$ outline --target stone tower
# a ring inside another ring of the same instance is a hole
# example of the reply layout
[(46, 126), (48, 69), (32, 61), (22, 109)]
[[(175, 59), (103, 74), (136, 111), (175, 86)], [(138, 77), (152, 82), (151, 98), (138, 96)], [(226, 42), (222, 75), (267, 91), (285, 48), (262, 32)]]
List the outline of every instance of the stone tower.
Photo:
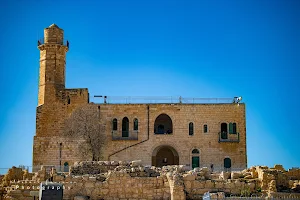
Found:
[(63, 30), (56, 25), (52, 24), (47, 28), (44, 29), (44, 39), (38, 41), (38, 48), (40, 51), (40, 62), (39, 83), (38, 106), (51, 102), (55, 101), (55, 96), (56, 98), (58, 92), (65, 89), (65, 73), (66, 57), (66, 53), (68, 50), (68, 42), (64, 44)]

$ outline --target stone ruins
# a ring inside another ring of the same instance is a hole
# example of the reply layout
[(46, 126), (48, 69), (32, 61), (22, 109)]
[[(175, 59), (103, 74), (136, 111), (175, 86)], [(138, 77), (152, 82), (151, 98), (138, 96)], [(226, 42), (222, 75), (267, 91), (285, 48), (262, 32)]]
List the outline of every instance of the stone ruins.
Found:
[(62, 184), (63, 190), (63, 199), (68, 200), (92, 199), (95, 200), (105, 199), (109, 200), (126, 199), (130, 200), (139, 199), (170, 199), (174, 200), (197, 199), (201, 199), (206, 192), (210, 192), (212, 198), (222, 194), (221, 197), (235, 196), (273, 198), (279, 198), (300, 199), (300, 169), (291, 169), (287, 171), (280, 165), (275, 165), (273, 169), (265, 166), (257, 166), (241, 171), (231, 171), (213, 172), (208, 168), (195, 168), (191, 171), (187, 166), (181, 165), (163, 166), (162, 168), (151, 166), (143, 166), (140, 161), (133, 161), (129, 162), (119, 161), (86, 161), (84, 162), (77, 162), (69, 168), (69, 172), (58, 172), (50, 166), (42, 166), (38, 172), (32, 173), (15, 167), (11, 168), (5, 176), (0, 177), (1, 188), (0, 189), (1, 199), (9, 199), (28, 200), (38, 196), (39, 189), (41, 181), (52, 181)]

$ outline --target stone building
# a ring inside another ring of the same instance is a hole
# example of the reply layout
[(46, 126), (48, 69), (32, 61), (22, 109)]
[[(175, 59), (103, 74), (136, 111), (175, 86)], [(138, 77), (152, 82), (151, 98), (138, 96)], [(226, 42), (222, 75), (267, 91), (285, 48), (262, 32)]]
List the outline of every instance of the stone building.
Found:
[[(77, 161), (95, 159), (94, 154), (98, 156), (96, 160), (114, 160), (118, 161), (141, 160), (144, 165), (151, 165), (158, 166), (179, 164), (193, 167), (209, 167), (213, 166), (215, 170), (227, 168), (243, 169), (247, 167), (246, 136), (245, 105), (237, 98), (227, 102), (203, 103), (189, 103), (180, 97), (177, 102), (173, 101), (161, 103), (146, 102), (142, 103), (112, 103), (105, 95), (103, 103), (93, 103), (89, 101), (89, 93), (87, 88), (68, 89), (65, 87), (66, 54), (69, 49), (69, 42), (64, 40), (64, 32), (57, 25), (53, 24), (44, 30), (44, 39), (38, 41), (38, 48), (40, 52), (40, 64), (39, 81), (38, 104), (36, 112), (36, 133), (34, 137), (33, 160), (34, 171), (42, 165), (68, 166)], [(83, 130), (92, 129), (97, 138), (83, 136), (78, 129)], [(88, 149), (93, 153), (87, 153), (85, 157), (80, 152), (83, 144), (94, 143)], [(74, 112), (78, 114), (80, 110), (93, 110), (92, 114), (85, 113), (81, 119), (74, 117)], [(72, 136), (66, 134), (66, 132), (76, 133)], [(99, 142), (101, 147), (94, 149)], [(71, 124), (72, 129), (66, 129)], [(76, 135), (77, 130), (80, 134)]]

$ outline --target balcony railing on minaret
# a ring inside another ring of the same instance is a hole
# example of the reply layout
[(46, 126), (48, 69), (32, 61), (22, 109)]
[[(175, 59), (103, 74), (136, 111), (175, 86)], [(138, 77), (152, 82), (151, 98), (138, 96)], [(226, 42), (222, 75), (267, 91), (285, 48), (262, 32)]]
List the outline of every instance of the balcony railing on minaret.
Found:
[[(66, 46), (69, 48), (69, 41), (68, 40), (60, 41), (57, 40), (57, 41), (53, 43), (52, 41), (50, 44), (57, 44), (61, 45)], [(45, 44), (45, 39), (44, 38), (40, 38), (38, 41), (38, 45), (37, 43), (38, 46)]]

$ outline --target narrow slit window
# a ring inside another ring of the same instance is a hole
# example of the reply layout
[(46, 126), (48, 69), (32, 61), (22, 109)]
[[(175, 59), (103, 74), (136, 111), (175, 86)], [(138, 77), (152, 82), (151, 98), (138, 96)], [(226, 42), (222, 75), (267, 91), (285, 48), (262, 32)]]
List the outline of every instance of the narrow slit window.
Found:
[(138, 129), (138, 119), (135, 118), (134, 121), (134, 130), (137, 131)]
[(194, 131), (193, 124), (191, 121), (189, 124), (189, 135), (194, 135)]
[(206, 133), (208, 132), (208, 127), (206, 123), (203, 127), (203, 132)]

